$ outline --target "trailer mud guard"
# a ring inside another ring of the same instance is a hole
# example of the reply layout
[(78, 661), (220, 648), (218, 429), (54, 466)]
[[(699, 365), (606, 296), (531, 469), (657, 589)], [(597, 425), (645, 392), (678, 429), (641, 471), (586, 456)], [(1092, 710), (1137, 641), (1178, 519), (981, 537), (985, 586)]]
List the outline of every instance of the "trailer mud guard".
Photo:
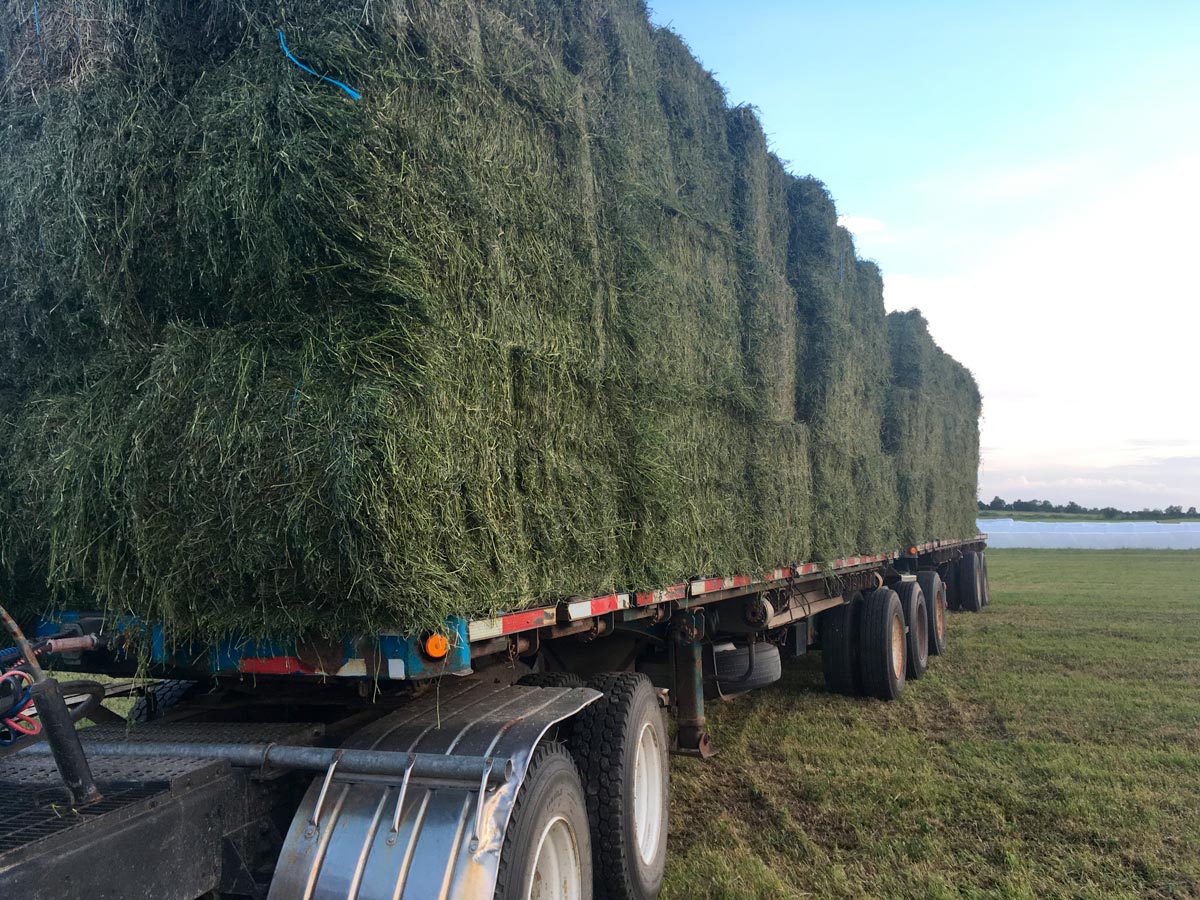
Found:
[(370, 724), (344, 744), (345, 748), (412, 754), (439, 754), (511, 761), (511, 774), (506, 779), (489, 770), (475, 781), (421, 777), (412, 770), (390, 779), (339, 771), (336, 758), (325, 774), (315, 778), (293, 820), (278, 861), (269, 900), (332, 900), (387, 898), (491, 898), (494, 893), (500, 853), (514, 803), (535, 748), (550, 729), (601, 697), (599, 692), (584, 688), (545, 688), (473, 683), (448, 682), (405, 708)]

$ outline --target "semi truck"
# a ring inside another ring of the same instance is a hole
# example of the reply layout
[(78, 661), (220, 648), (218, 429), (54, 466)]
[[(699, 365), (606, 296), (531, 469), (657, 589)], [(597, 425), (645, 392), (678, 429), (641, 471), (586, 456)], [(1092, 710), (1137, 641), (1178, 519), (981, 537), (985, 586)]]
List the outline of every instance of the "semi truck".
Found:
[(777, 682), (787, 661), (818, 651), (827, 688), (849, 696), (892, 701), (947, 648), (948, 610), (978, 611), (989, 602), (984, 534), (754, 573), (702, 578), (645, 591), (572, 599), (482, 620), (452, 619), (436, 634), (347, 636), (340, 640), (177, 642), (157, 623), (84, 610), (49, 614), (28, 635), (4, 612), (11, 646), (0, 651), (0, 710), (5, 710), (0, 757), (0, 897), (33, 900), (235, 897), (287, 900), (403, 898), (653, 898), (660, 890), (666, 865), (671, 753), (706, 758), (717, 752), (706, 724), (706, 706)]

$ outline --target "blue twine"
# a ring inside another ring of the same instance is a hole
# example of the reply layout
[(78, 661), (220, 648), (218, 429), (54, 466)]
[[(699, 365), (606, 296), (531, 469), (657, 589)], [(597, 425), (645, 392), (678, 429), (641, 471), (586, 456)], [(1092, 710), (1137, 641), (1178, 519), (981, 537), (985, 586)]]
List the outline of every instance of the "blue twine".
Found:
[(41, 34), (40, 25), (40, 18), (37, 0), (33, 0), (33, 13), (35, 25), (35, 34), (38, 39), (41, 62), (44, 67), (46, 64), (45, 48), (40, 45), (40, 38)]
[(341, 89), (355, 101), (361, 100), (361, 94), (345, 84), (341, 82), (317, 72), (297, 59), (287, 47), (282, 29), (279, 29), (279, 35), (280, 43), (283, 50), (287, 57), (298, 67), (304, 71), (336, 86)]
[(297, 382), (292, 395), (290, 408), (289, 411), (289, 415), (293, 414), (295, 410), (298, 397), (298, 393), (303, 383), (303, 375), (301, 375)]

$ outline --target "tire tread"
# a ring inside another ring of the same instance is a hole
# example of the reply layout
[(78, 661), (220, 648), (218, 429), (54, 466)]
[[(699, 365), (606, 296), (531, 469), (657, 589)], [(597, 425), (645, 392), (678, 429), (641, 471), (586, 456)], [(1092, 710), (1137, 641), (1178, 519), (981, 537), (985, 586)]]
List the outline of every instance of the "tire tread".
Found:
[(624, 748), (631, 737), (629, 733), (631, 717), (627, 714), (639, 690), (655, 691), (649, 678), (640, 672), (604, 673), (588, 680), (587, 686), (604, 693), (605, 697), (585, 708), (576, 718), (569, 745), (582, 775), (590, 825), (595, 876), (594, 900), (644, 900), (630, 874), (635, 861), (629, 855), (636, 853), (635, 836), (627, 833), (623, 790), (601, 790), (602, 785), (622, 785), (627, 777)]

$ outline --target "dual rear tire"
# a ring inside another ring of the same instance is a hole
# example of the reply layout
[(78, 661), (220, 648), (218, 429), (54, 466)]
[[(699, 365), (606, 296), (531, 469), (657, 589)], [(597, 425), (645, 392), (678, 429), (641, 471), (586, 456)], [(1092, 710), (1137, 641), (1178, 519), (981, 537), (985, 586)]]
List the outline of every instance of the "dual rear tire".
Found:
[(955, 581), (960, 609), (972, 612), (979, 612), (987, 603), (987, 595), (982, 558), (982, 554), (975, 552), (967, 552), (955, 565)]
[(898, 590), (907, 630), (906, 635), (906, 675), (909, 680), (920, 679), (928, 668), (930, 633), (930, 617), (927, 599), (918, 581), (908, 581), (900, 583)]
[(906, 631), (904, 609), (899, 595), (889, 588), (882, 587), (866, 593), (856, 592), (846, 596), (843, 604), (824, 613), (822, 620), (822, 661), (827, 687), (833, 692), (851, 696), (873, 696), (883, 700), (897, 699), (907, 679), (909, 635)]
[(499, 900), (585, 900), (593, 897), (594, 864), (584, 790), (573, 757), (563, 744), (546, 740), (535, 751), (513, 808), (512, 817), (501, 852), (495, 897)]
[[(518, 821), (516, 808), (501, 854), (501, 876), (496, 898), (542, 897), (538, 892), (528, 893), (539, 862), (532, 834), (544, 832), (559, 839), (549, 845), (554, 853), (543, 866), (540, 878), (559, 877), (558, 858), (583, 861), (584, 854), (559, 853), (555, 848), (566, 848), (570, 844), (554, 821), (568, 822), (575, 842), (586, 847), (587, 876), (583, 893), (576, 895), (555, 883), (546, 897), (572, 896), (634, 900), (649, 900), (657, 895), (665, 872), (668, 798), (668, 732), (656, 692), (647, 676), (635, 673), (608, 673), (585, 682), (605, 695), (578, 714), (560, 735), (566, 750), (583, 799), (582, 832), (574, 819), (535, 800), (524, 814), (528, 821)], [(529, 676), (521, 683), (550, 687), (576, 687), (584, 684), (577, 676), (559, 672)], [(544, 790), (535, 783), (533, 766), (517, 798)], [(505, 869), (505, 859), (511, 860), (511, 871)]]
[(946, 651), (947, 627), (947, 587), (937, 572), (932, 570), (918, 572), (917, 581), (926, 599), (929, 627), (929, 640), (928, 651), (930, 656), (943, 655)]
[(897, 699), (903, 691), (907, 677), (907, 639), (903, 607), (899, 596), (892, 588), (880, 587), (864, 595), (861, 642), (863, 688), (865, 694), (885, 701)]

